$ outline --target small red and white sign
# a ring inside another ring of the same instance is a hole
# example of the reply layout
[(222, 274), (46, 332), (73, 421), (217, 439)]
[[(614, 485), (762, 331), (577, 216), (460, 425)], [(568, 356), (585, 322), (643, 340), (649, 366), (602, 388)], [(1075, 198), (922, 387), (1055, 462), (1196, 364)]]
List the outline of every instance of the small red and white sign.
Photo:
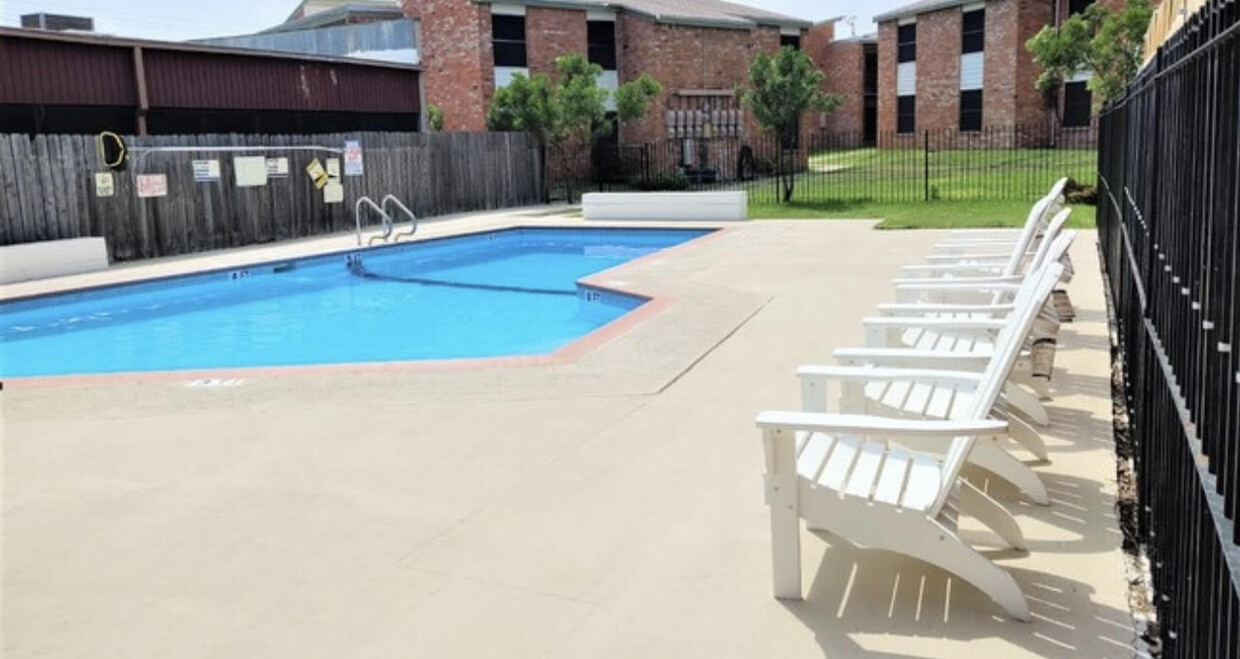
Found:
[(167, 178), (165, 174), (139, 174), (136, 179), (138, 196), (141, 198), (158, 197), (162, 197), (167, 196)]
[(345, 142), (344, 152), (343, 156), (344, 162), (344, 172), (345, 176), (360, 176), (364, 175), (364, 168), (362, 148), (359, 141), (350, 140)]

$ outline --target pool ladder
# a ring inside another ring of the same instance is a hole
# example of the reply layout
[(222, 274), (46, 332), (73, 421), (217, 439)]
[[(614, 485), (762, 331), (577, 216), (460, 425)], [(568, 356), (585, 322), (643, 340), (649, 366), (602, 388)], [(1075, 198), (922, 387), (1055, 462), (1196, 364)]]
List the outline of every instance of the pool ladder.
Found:
[[(362, 243), (362, 213), (367, 207), (380, 215), (383, 226), (383, 231), (381, 235), (372, 236), (367, 244), (373, 244), (377, 241), (386, 242), (390, 237), (394, 243), (405, 237), (411, 237), (416, 233), (418, 226), (418, 219), (414, 213), (394, 195), (388, 193), (378, 205), (369, 196), (363, 196), (355, 203), (355, 217), (357, 242), (360, 247)], [(408, 231), (396, 233), (393, 237), (394, 222), (388, 210), (389, 203), (393, 205), (410, 220)]]

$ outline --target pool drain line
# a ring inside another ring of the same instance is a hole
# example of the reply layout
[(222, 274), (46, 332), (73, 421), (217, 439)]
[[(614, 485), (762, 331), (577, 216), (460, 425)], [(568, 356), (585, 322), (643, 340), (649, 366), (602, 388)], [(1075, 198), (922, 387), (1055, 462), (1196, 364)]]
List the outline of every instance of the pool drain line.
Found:
[(426, 278), (412, 277), (402, 277), (378, 274), (368, 270), (361, 264), (356, 262), (349, 265), (349, 270), (353, 275), (370, 280), (404, 283), (433, 286), (483, 290), (501, 292), (510, 292), (545, 295), (572, 296), (577, 296), (577, 290), (550, 289), (464, 282), (460, 282)]

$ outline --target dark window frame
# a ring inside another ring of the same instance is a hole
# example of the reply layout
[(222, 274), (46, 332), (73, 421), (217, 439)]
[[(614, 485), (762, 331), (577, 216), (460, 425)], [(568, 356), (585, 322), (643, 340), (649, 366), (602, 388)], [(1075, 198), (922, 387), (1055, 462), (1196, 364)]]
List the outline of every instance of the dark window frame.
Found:
[(964, 132), (980, 132), (982, 128), (984, 105), (983, 101), (984, 97), (983, 90), (978, 89), (974, 90), (964, 90), (960, 91), (959, 108), (959, 131)]
[(1068, 11), (1068, 15), (1070, 16), (1081, 13), (1088, 9), (1094, 2), (1094, 0), (1071, 0), (1067, 3)]
[[(493, 63), (495, 67), (518, 68), (528, 67), (528, 54), (525, 16), (509, 15), (492, 15), (492, 39)], [(520, 33), (519, 39), (515, 36)]]
[(985, 47), (985, 9), (983, 8), (962, 13), (962, 43), (961, 50), (962, 54), (983, 52)]
[(616, 25), (615, 21), (592, 21), (587, 21), (587, 55), (590, 62), (600, 65), (606, 71), (617, 71), (617, 62)]
[(916, 132), (916, 95), (897, 96), (896, 120), (897, 120), (896, 130), (898, 134), (911, 134)]
[(794, 50), (801, 50), (801, 35), (790, 35), (780, 34), (780, 47), (790, 47)]
[(1092, 121), (1092, 93), (1088, 88), (1086, 82), (1068, 82), (1064, 84), (1062, 124), (1063, 128), (1085, 128), (1090, 126)]
[(917, 22), (897, 26), (897, 62), (902, 63), (916, 61), (917, 33)]

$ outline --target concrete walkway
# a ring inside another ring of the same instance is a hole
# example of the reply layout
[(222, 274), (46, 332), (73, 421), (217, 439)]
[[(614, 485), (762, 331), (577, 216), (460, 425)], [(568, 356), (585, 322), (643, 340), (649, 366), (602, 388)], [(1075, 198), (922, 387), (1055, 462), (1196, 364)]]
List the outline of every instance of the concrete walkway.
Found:
[[(605, 273), (599, 281), (675, 299), (668, 308), (571, 363), (249, 376), (237, 387), (203, 387), (172, 379), (4, 387), (3, 399), (3, 640), (5, 656), (158, 658), (625, 657), (1129, 657), (1134, 636), (1115, 521), (1107, 330), (1093, 234), (1081, 235), (1073, 252), (1078, 274), (1070, 289), (1080, 317), (1064, 327), (1048, 441), (1053, 462), (1038, 467), (1055, 505), (1041, 509), (999, 489), (1029, 538), (1030, 553), (991, 552), (1023, 585), (1035, 622), (1014, 623), (974, 589), (930, 566), (804, 533), (805, 602), (782, 603), (771, 598), (767, 516), (762, 497), (763, 450), (751, 420), (760, 409), (793, 408), (799, 399), (793, 369), (863, 339), (859, 320), (893, 295), (889, 283), (900, 264), (918, 262), (941, 233), (872, 231), (872, 222), (752, 222), (662, 256)], [(119, 269), (90, 281), (138, 276), (345, 246), (349, 237)], [(429, 226), (426, 235), (491, 225), (577, 221), (523, 216), (492, 216)], [(988, 536), (965, 523), (967, 538), (985, 545)]]

